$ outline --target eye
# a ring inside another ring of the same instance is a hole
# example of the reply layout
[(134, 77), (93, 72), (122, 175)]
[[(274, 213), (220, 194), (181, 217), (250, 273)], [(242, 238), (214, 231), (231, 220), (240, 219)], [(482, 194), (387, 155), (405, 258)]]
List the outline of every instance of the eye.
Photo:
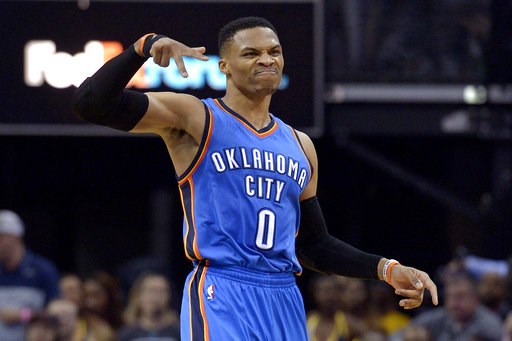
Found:
[(281, 54), (281, 50), (277, 49), (276, 50), (272, 50), (271, 53), (272, 56), (280, 56)]
[(241, 55), (244, 57), (255, 57), (257, 55), (256, 52), (252, 51), (248, 52), (246, 52)]

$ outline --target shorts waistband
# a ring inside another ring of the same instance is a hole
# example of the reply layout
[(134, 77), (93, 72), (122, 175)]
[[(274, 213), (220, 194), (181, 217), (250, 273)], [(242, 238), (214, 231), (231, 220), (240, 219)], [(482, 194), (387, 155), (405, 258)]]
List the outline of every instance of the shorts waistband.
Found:
[(272, 287), (284, 287), (297, 285), (295, 275), (291, 272), (265, 272), (239, 267), (236, 266), (222, 267), (211, 265), (199, 264), (196, 266), (205, 268), (208, 273), (217, 276), (237, 281), (249, 285)]

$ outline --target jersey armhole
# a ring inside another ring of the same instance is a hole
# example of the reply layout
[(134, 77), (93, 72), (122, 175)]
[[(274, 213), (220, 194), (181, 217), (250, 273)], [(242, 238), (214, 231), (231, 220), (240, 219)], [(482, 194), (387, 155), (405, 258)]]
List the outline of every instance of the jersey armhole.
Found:
[(213, 117), (212, 113), (207, 105), (203, 103), (205, 110), (205, 123), (203, 132), (200, 144), (196, 154), (193, 160), (189, 166), (184, 173), (180, 176), (176, 177), (179, 185), (185, 182), (194, 172), (201, 162), (206, 152), (210, 139), (212, 131), (213, 125)]
[(310, 180), (313, 176), (314, 171), (315, 171), (313, 166), (309, 158), (308, 157), (306, 152), (304, 148), (297, 132), (294, 128), (290, 127), (290, 128), (296, 139), (306, 159), (307, 160), (311, 171), (310, 178)]

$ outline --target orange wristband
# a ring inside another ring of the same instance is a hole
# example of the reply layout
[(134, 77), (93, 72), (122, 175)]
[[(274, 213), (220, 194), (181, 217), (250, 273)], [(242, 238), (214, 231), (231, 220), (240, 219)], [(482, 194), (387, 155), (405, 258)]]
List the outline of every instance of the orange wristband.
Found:
[(147, 33), (149, 34), (145, 34), (141, 39), (141, 41), (139, 47), (139, 53), (140, 55), (146, 57), (150, 57), (145, 55), (143, 50), (146, 39), (150, 36), (156, 35), (156, 33)]
[(391, 285), (391, 277), (392, 267), (397, 264), (400, 264), (397, 260), (393, 259), (388, 259), (384, 265), (383, 270), (383, 277), (387, 283)]

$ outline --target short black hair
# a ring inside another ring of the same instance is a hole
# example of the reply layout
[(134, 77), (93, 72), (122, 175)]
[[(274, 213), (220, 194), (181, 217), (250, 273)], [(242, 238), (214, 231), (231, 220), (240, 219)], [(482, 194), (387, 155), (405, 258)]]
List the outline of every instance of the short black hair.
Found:
[(250, 16), (248, 17), (244, 17), (233, 20), (228, 23), (219, 31), (218, 38), (218, 48), (219, 54), (221, 54), (226, 45), (231, 41), (236, 33), (242, 30), (258, 27), (265, 27), (270, 28), (277, 36), (277, 31), (273, 25), (266, 19), (261, 17)]

